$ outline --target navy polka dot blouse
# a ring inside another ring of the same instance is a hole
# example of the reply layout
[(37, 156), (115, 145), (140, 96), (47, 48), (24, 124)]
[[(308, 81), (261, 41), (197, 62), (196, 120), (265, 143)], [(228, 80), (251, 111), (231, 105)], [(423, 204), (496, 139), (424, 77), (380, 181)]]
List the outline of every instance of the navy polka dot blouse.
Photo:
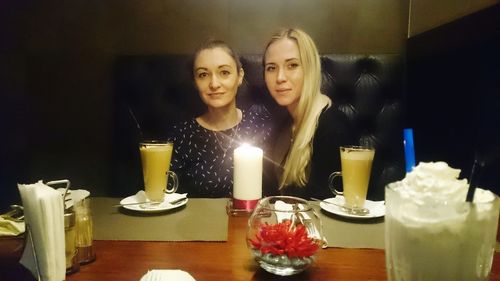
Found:
[(232, 128), (222, 131), (212, 131), (203, 127), (193, 118), (175, 125), (173, 129), (174, 153), (172, 158), (170, 170), (174, 171), (179, 177), (179, 193), (187, 192), (189, 197), (217, 198), (224, 197), (232, 197), (233, 181), (233, 150), (243, 143), (247, 143), (262, 148), (266, 154), (267, 143), (271, 133), (270, 116), (251, 109), (243, 112), (242, 119), (239, 124)]

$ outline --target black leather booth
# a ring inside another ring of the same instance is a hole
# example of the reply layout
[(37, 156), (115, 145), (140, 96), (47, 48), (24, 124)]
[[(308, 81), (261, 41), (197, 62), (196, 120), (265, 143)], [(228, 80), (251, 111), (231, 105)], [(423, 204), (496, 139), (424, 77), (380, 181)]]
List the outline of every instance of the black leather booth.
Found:
[[(114, 66), (114, 76), (115, 82), (114, 97), (115, 101), (113, 143), (113, 171), (110, 196), (124, 196), (133, 194), (142, 183), (140, 164), (137, 143), (141, 136), (134, 119), (140, 124), (143, 137), (151, 137), (162, 138), (172, 124), (178, 121), (201, 113), (204, 108), (193, 85), (190, 67), (190, 57), (185, 55), (132, 55), (117, 57)], [(372, 144), (376, 149), (376, 153), (369, 193), (371, 199), (383, 199), (383, 190), (386, 183), (402, 178), (404, 174), (404, 161), (402, 137), (403, 113), (403, 70), (401, 57), (393, 54), (368, 55), (348, 54), (326, 54), (321, 56), (323, 77), (323, 92), (332, 98), (335, 107), (339, 108), (349, 119), (360, 144)], [(279, 113), (282, 109), (277, 106), (266, 90), (263, 75), (261, 55), (242, 55), (241, 59), (245, 73), (245, 80), (238, 93), (238, 105), (242, 108), (253, 106), (263, 106), (273, 114)]]

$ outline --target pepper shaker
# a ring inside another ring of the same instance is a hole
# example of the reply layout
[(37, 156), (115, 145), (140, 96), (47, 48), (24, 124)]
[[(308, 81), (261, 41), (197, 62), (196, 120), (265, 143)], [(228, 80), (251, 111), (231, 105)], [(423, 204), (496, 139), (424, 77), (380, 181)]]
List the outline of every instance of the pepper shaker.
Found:
[(85, 198), (75, 204), (76, 221), (76, 225), (77, 239), (76, 245), (78, 249), (78, 260), (80, 264), (87, 264), (93, 262), (95, 259), (95, 254), (93, 248), (93, 227), (92, 216), (90, 206), (90, 198)]

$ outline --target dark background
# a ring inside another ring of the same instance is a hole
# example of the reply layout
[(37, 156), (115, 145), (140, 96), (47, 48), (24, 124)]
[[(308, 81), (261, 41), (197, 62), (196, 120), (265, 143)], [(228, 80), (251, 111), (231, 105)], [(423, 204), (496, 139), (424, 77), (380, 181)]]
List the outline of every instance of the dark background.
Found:
[(446, 161), (453, 167), (462, 169), (462, 177), (469, 177), (475, 157), (484, 162), (486, 166), (480, 171), (478, 185), (493, 190), (498, 194), (500, 190), (500, 19), (500, 4), (492, 7), (413, 37), (407, 41), (407, 121), (409, 127), (413, 127), (417, 161), (432, 161), (441, 160)]
[[(19, 200), (16, 183), (31, 183), (39, 180), (70, 179), (74, 187), (89, 189), (94, 196), (109, 195), (114, 181), (112, 153), (115, 109), (114, 96), (116, 85), (114, 79), (115, 60), (117, 56), (141, 54), (189, 54), (202, 39), (213, 36), (226, 40), (242, 53), (259, 55), (271, 33), (282, 26), (300, 26), (314, 38), (321, 53), (407, 54), (407, 125), (414, 128), (417, 161), (444, 160), (463, 170), (465, 176), (469, 174), (475, 148), (481, 148), (489, 156), (499, 142), (498, 59), (498, 3), (475, 17), (466, 17), (416, 35), (407, 40), (409, 1), (393, 0), (367, 1), (335, 0), (301, 1), (297, 0), (265, 1), (230, 0), (136, 1), (75, 0), (70, 2), (55, 0), (0, 1), (0, 212)], [(492, 163), (484, 169), (483, 185), (494, 188), (500, 187), (497, 164)]]
[[(216, 37), (226, 41), (242, 54), (260, 54), (268, 38), (279, 28), (286, 26), (300, 26), (314, 38), (321, 53), (401, 53), (404, 49), (408, 19), (408, 1), (394, 0), (364, 1), (338, 0), (276, 0), (272, 1), (264, 0), (150, 0), (146, 1), (124, 0), (75, 0), (69, 1), (51, 0), (0, 1), (0, 130), (1, 134), (0, 157), (0, 210), (20, 201), (16, 183), (32, 183), (38, 180), (70, 179), (73, 187), (88, 189), (93, 196), (109, 195), (118, 183), (126, 189), (136, 189), (133, 183), (125, 183), (114, 173), (120, 162), (115, 162), (113, 153), (116, 111), (124, 109), (116, 102), (115, 95), (118, 86), (115, 79), (117, 57), (140, 55), (190, 55), (198, 44), (207, 37)], [(178, 114), (185, 113), (182, 107), (175, 107)]]

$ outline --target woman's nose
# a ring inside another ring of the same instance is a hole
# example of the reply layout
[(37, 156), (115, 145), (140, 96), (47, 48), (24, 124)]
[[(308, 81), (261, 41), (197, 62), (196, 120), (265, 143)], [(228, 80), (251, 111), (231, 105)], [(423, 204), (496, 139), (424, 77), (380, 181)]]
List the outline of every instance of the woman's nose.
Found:
[(219, 87), (220, 87), (220, 82), (216, 76), (214, 74), (211, 78), (209, 86), (210, 88), (215, 89)]
[(277, 76), (277, 82), (279, 83), (283, 82), (287, 80), (286, 75), (284, 70), (280, 68), (278, 71)]

